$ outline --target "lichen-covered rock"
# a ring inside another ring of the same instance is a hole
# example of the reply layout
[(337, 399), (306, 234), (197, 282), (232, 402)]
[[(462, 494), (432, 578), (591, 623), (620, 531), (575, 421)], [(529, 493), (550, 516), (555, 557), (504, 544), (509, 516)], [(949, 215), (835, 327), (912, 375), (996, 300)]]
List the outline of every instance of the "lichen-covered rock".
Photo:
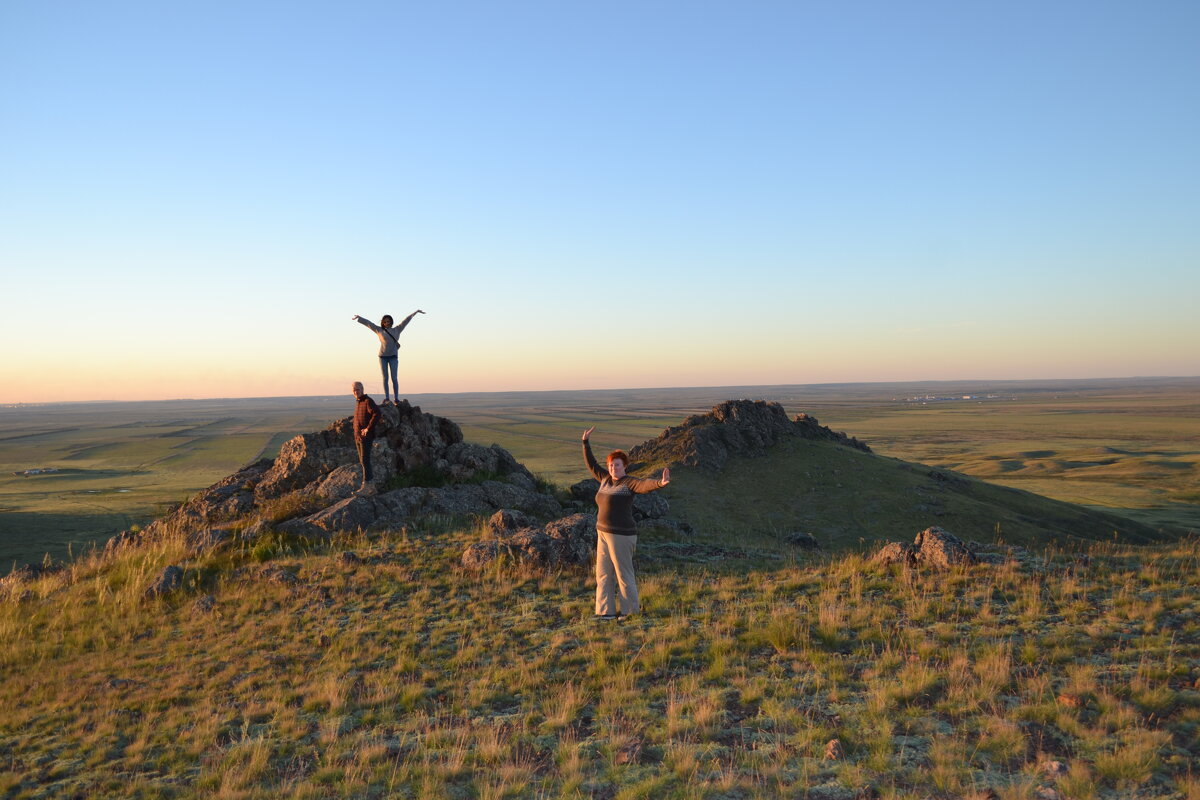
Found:
[(362, 471), (360, 466), (356, 463), (352, 465), (341, 465), (315, 482), (314, 494), (322, 500), (331, 503), (346, 499), (354, 495), (362, 483)]
[(338, 502), (307, 517), (287, 521), (277, 526), (280, 531), (297, 535), (318, 536), (327, 536), (337, 531), (352, 531), (369, 528), (379, 520), (380, 512), (377, 499), (373, 497), (354, 496)]
[(400, 526), (415, 516), (434, 514), (454, 516), (489, 515), (499, 509), (517, 510), (536, 517), (545, 518), (561, 513), (561, 507), (553, 497), (498, 481), (485, 481), (481, 483), (460, 484), (434, 488), (408, 487), (373, 496), (356, 495), (337, 502), (309, 516), (279, 524), (279, 530), (299, 535), (328, 536), (338, 531)]
[(328, 474), (339, 466), (357, 463), (357, 453), (352, 436), (352, 419), (339, 420), (323, 431), (301, 434), (287, 441), (281, 446), (279, 454), (256, 487), (256, 495), (260, 502), (267, 499), (275, 498), (304, 487)]
[(922, 564), (942, 569), (957, 565), (965, 565), (977, 563), (976, 557), (959, 538), (939, 527), (934, 526), (919, 532), (914, 541), (914, 546), (917, 551), (916, 560)]
[(595, 553), (596, 533), (596, 516), (591, 514), (578, 513), (546, 523), (543, 529), (544, 534), (556, 542), (554, 557), (561, 563), (584, 566), (590, 563)]
[(892, 542), (887, 544), (872, 557), (872, 562), (883, 565), (898, 564), (909, 566), (915, 564), (915, 552), (912, 545), (899, 542)]
[(161, 597), (174, 591), (182, 586), (183, 576), (183, 569), (175, 564), (166, 567), (163, 571), (146, 589), (144, 593), (145, 597), (150, 598)]
[(875, 563), (884, 564), (901, 563), (907, 566), (927, 566), (936, 569), (946, 569), (954, 566), (980, 563), (980, 559), (957, 537), (938, 527), (930, 527), (918, 533), (913, 544), (894, 542), (885, 545), (872, 559)]
[(590, 514), (575, 514), (551, 522), (540, 528), (524, 527), (513, 529), (506, 526), (504, 519), (498, 520), (497, 528), (502, 537), (472, 544), (463, 553), (461, 564), (470, 569), (482, 569), (504, 557), (521, 565), (551, 571), (565, 568), (585, 566), (591, 563), (595, 549), (595, 516)]
[(579, 501), (588, 502), (593, 502), (596, 494), (599, 490), (600, 482), (593, 478), (589, 478), (580, 481), (572, 485), (569, 489), (569, 493), (572, 498)]
[(636, 521), (659, 520), (669, 516), (670, 505), (666, 498), (659, 492), (634, 495), (633, 508), (633, 516)]
[(781, 404), (765, 401), (738, 400), (721, 403), (705, 414), (691, 416), (680, 425), (667, 428), (655, 439), (632, 448), (629, 452), (630, 461), (675, 464), (699, 467), (720, 472), (731, 455), (760, 456), (778, 442), (794, 437), (829, 441), (869, 452), (870, 448), (857, 440), (819, 425), (815, 418), (803, 413), (790, 420)]
[(510, 551), (506, 545), (497, 540), (486, 540), (468, 545), (461, 558), (461, 563), (464, 568), (475, 571), (482, 570), (494, 564), (497, 560), (508, 556)]
[(207, 527), (192, 531), (187, 534), (186, 540), (189, 547), (189, 557), (193, 558), (217, 548), (224, 543), (232, 539), (232, 531), (230, 527)]
[(504, 538), (517, 530), (536, 526), (535, 520), (523, 512), (511, 509), (499, 509), (487, 520), (487, 529), (490, 535), (496, 538)]

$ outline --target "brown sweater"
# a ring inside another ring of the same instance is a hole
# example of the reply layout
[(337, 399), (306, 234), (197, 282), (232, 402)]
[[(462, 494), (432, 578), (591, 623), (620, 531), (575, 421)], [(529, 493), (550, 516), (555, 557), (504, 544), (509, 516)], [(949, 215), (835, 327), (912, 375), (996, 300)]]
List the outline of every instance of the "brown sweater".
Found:
[[(363, 397), (357, 400), (354, 415), (354, 439), (363, 440), (374, 435), (376, 426), (381, 416), (378, 406), (369, 396), (363, 394)], [(361, 434), (365, 427), (367, 434)]]
[(659, 479), (643, 479), (626, 475), (614, 482), (608, 472), (597, 463), (592, 453), (589, 442), (585, 440), (583, 444), (584, 456), (589, 470), (600, 483), (600, 488), (595, 497), (598, 509), (597, 520), (597, 529), (605, 533), (619, 535), (637, 535), (637, 530), (633, 515), (633, 495), (647, 493), (660, 489), (663, 485)]

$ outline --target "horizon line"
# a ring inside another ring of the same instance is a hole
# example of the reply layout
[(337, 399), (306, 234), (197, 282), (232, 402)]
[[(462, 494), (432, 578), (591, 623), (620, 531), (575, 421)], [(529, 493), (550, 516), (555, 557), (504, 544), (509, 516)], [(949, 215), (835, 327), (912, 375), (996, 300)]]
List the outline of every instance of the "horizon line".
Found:
[[(806, 383), (701, 385), (689, 386), (653, 386), (606, 388), (548, 389), (514, 389), (447, 392), (414, 392), (409, 397), (421, 397), (483, 395), (595, 393), (660, 391), (742, 389), (778, 389), (949, 384), (978, 383), (1001, 384), (1076, 383), (1178, 380), (1200, 380), (1200, 375), (1148, 375), (1143, 376), (1094, 377), (1084, 378), (980, 378), (871, 381), (841, 381)], [(225, 396), (145, 399), (115, 399), (40, 401), (9, 401), (0, 403), (0, 407), (135, 403), (222, 401), (249, 400), (319, 400), (341, 398), (342, 394)]]

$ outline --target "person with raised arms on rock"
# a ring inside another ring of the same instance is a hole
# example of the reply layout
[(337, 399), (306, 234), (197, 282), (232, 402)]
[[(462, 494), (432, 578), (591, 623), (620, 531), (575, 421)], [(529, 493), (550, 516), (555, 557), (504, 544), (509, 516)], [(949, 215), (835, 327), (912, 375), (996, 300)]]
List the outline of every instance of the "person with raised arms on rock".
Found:
[(358, 490), (359, 494), (373, 494), (375, 490), (371, 465), (371, 448), (374, 441), (376, 429), (382, 415), (376, 403), (366, 394), (362, 382), (355, 381), (352, 385), (352, 392), (357, 401), (353, 418), (353, 436), (362, 470), (362, 481)]
[(596, 595), (595, 613), (598, 620), (612, 620), (639, 612), (639, 598), (633, 563), (633, 556), (637, 540), (637, 530), (633, 515), (634, 495), (656, 491), (670, 482), (669, 469), (663, 468), (661, 478), (638, 478), (625, 474), (629, 459), (625, 452), (616, 449), (607, 456), (607, 469), (602, 469), (594, 458), (589, 441), (594, 425), (582, 434), (584, 456), (589, 471), (601, 484), (596, 496), (597, 512)]
[(367, 327), (376, 333), (380, 341), (379, 357), (384, 389), (384, 403), (393, 402), (389, 398), (388, 376), (390, 370), (392, 395), (395, 403), (399, 402), (397, 379), (398, 365), (398, 336), (417, 314), (425, 314), (423, 310), (418, 309), (405, 318), (397, 327), (393, 328), (393, 318), (389, 315), (384, 315), (381, 320), (381, 324), (377, 325), (365, 318), (355, 315), (351, 318)]

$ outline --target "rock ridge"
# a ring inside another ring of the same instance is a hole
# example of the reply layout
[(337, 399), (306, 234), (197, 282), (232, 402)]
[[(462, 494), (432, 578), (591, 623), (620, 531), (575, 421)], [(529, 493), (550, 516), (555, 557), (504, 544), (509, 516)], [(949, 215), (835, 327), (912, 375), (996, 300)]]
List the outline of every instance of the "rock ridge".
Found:
[(680, 425), (666, 428), (656, 439), (635, 446), (628, 452), (632, 461), (638, 463), (653, 462), (698, 467), (719, 473), (732, 455), (761, 456), (772, 446), (792, 437), (831, 442), (870, 453), (870, 447), (855, 438), (820, 425), (816, 418), (803, 413), (789, 419), (782, 405), (776, 402), (742, 399), (726, 401), (715, 406), (707, 413), (690, 416)]
[(542, 489), (533, 475), (506, 450), (496, 444), (489, 447), (464, 442), (460, 427), (453, 421), (424, 412), (405, 401), (381, 406), (380, 431), (371, 450), (376, 486), (385, 490), (370, 496), (357, 495), (361, 472), (353, 438), (351, 417), (339, 419), (324, 430), (297, 435), (283, 444), (277, 458), (259, 460), (224, 478), (140, 530), (124, 531), (108, 541), (109, 551), (181, 531), (191, 547), (201, 551), (228, 539), (232, 528), (244, 522), (247, 536), (271, 527), (303, 535), (327, 537), (340, 530), (402, 523), (415, 514), (490, 514), (503, 507), (549, 518), (563, 511), (553, 494)]

